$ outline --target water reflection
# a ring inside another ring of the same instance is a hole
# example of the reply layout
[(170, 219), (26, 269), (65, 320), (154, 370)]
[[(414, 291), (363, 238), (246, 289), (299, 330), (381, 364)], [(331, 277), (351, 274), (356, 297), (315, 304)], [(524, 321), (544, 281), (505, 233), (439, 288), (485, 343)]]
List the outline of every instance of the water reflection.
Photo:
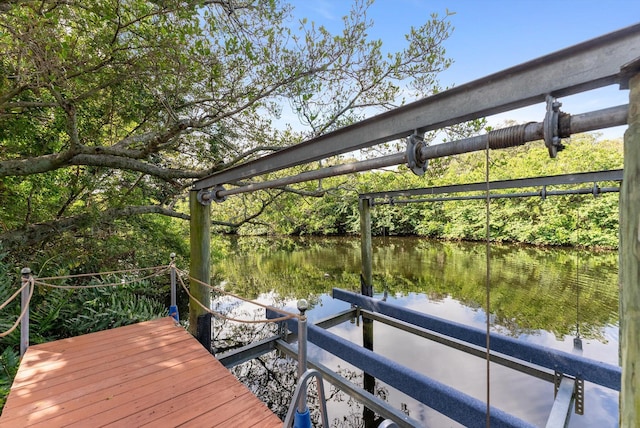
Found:
[[(618, 324), (617, 253), (567, 250), (494, 245), (491, 250), (491, 318), (493, 330), (519, 339), (569, 352), (573, 351), (573, 340), (578, 328), (583, 339), (583, 356), (614, 364), (618, 361)], [(305, 298), (312, 304), (308, 316), (311, 321), (334, 314), (349, 306), (326, 295), (334, 287), (356, 290), (359, 286), (360, 260), (359, 240), (355, 238), (299, 239), (233, 238), (214, 243), (220, 256), (212, 270), (229, 290), (251, 298), (263, 298), (269, 303), (295, 310), (295, 300)], [(412, 238), (374, 238), (374, 284), (377, 299), (387, 290), (389, 302), (467, 325), (485, 328), (485, 246), (481, 244), (435, 242)], [(486, 364), (484, 360), (408, 334), (377, 322), (374, 327), (374, 347), (375, 351), (482, 400), (486, 398)], [(491, 364), (491, 404), (537, 425), (544, 426), (553, 401), (553, 385)], [(585, 416), (572, 415), (571, 427), (615, 426), (617, 422), (617, 392), (588, 384)], [(453, 422), (388, 386), (379, 384), (378, 391), (390, 402), (427, 426), (458, 426)], [(337, 426), (356, 426), (361, 423), (362, 408), (334, 391), (334, 400), (329, 411)], [(354, 377), (361, 376), (354, 368), (326, 352), (310, 347), (310, 354), (329, 367), (348, 371)], [(362, 345), (361, 326), (345, 323), (330, 331)]]

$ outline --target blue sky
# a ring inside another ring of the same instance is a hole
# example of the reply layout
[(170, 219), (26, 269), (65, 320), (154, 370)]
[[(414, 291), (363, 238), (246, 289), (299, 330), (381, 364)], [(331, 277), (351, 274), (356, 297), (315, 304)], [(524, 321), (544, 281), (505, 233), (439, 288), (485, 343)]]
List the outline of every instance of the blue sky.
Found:
[[(459, 85), (599, 36), (640, 22), (640, 0), (634, 0), (382, 0), (377, 0), (369, 10), (369, 17), (375, 22), (371, 37), (382, 39), (385, 47), (390, 50), (400, 50), (404, 45), (404, 35), (411, 26), (419, 26), (429, 18), (432, 12), (444, 17), (447, 10), (456, 13), (449, 18), (455, 28), (451, 36), (445, 43), (447, 55), (455, 61), (450, 69), (439, 75), (442, 86)], [(345, 0), (293, 0), (296, 15), (307, 18), (336, 31), (341, 25), (341, 17), (347, 13), (352, 2)], [(621, 104), (628, 102), (628, 92), (619, 90), (616, 85), (584, 94), (562, 99), (564, 111), (575, 114)], [(503, 114), (490, 119), (494, 125), (508, 119), (523, 121), (542, 121), (545, 106), (541, 105)], [(602, 131), (605, 138), (616, 138), (623, 136), (624, 126)]]

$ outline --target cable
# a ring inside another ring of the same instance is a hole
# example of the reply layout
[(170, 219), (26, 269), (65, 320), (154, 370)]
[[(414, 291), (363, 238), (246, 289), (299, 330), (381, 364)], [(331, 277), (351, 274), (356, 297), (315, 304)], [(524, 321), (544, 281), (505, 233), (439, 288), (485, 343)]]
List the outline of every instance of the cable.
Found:
[(491, 201), (489, 176), (490, 146), (490, 141), (488, 138), (485, 153), (485, 170), (486, 192), (486, 276), (485, 280), (486, 290), (486, 398), (486, 427), (490, 428), (490, 362), (491, 358), (490, 353), (490, 271), (490, 201)]

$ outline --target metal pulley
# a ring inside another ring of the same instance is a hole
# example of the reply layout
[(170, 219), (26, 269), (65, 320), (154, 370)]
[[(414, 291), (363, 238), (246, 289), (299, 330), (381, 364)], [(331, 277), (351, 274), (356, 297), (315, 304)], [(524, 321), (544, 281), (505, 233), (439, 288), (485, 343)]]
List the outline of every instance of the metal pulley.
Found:
[(422, 136), (414, 132), (407, 140), (407, 146), (406, 153), (407, 165), (415, 175), (422, 176), (426, 172), (428, 165), (428, 159), (421, 160), (420, 152), (422, 147), (427, 146)]
[(564, 146), (561, 142), (559, 119), (561, 112), (559, 110), (562, 104), (549, 94), (546, 98), (547, 108), (545, 118), (543, 124), (543, 129), (544, 141), (551, 158), (555, 158), (557, 156), (557, 152), (563, 150)]
[(203, 205), (209, 205), (213, 201), (220, 203), (226, 200), (226, 196), (219, 196), (218, 192), (226, 189), (221, 185), (215, 185), (212, 189), (208, 191), (202, 188), (197, 194), (197, 200)]

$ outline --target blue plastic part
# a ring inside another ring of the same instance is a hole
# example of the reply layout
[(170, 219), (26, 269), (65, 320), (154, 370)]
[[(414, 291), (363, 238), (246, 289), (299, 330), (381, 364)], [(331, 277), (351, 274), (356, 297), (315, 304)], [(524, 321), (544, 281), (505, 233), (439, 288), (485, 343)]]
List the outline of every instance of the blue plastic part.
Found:
[(294, 420), (294, 428), (311, 428), (311, 426), (310, 413), (308, 408), (306, 408), (304, 413), (300, 413), (296, 409)]
[(174, 318), (176, 322), (179, 322), (179, 318), (178, 307), (175, 305), (171, 305), (169, 309), (169, 315)]

